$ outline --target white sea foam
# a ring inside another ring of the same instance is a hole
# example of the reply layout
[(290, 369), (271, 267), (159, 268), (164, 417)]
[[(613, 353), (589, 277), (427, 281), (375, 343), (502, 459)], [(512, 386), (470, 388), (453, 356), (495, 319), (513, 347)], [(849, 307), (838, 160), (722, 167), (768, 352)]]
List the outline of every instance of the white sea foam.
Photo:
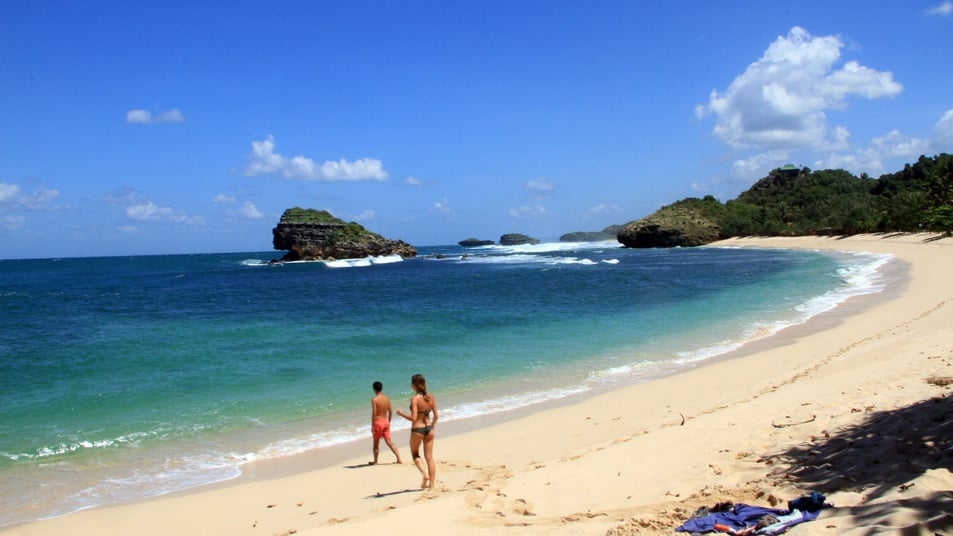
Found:
[(505, 253), (528, 253), (535, 254), (544, 253), (592, 250), (619, 249), (623, 247), (620, 243), (614, 240), (607, 241), (587, 242), (545, 242), (537, 244), (529, 244), (508, 246), (498, 245), (484, 246), (480, 249), (485, 249)]
[(893, 257), (892, 255), (877, 255), (864, 253), (847, 256), (843, 259), (844, 265), (836, 271), (842, 282), (838, 287), (819, 296), (814, 297), (794, 306), (791, 314), (774, 321), (755, 321), (743, 328), (739, 336), (676, 352), (672, 360), (641, 360), (592, 372), (587, 376), (590, 381), (602, 384), (646, 379), (680, 370), (685, 367), (735, 351), (752, 342), (770, 337), (788, 327), (804, 323), (818, 315), (832, 310), (852, 297), (881, 292), (885, 287), (882, 269)]
[[(55, 517), (104, 505), (135, 501), (232, 479), (241, 475), (243, 466), (253, 462), (284, 457), (364, 439), (368, 436), (366, 421), (360, 420), (328, 430), (273, 442), (251, 452), (224, 452), (213, 449), (175, 455), (134, 468), (113, 473), (109, 476), (98, 478), (58, 499), (46, 511), (42, 518)], [(579, 385), (505, 396), (495, 399), (461, 403), (441, 410), (441, 421), (445, 422), (507, 411), (562, 398), (589, 390), (588, 386)], [(410, 428), (408, 423), (395, 421), (391, 430), (400, 431)], [(13, 521), (0, 514), (0, 527)]]
[(510, 395), (496, 398), (465, 403), (454, 406), (441, 411), (441, 420), (463, 419), (484, 415), (500, 413), (549, 401), (556, 400), (587, 391), (590, 388), (582, 384), (551, 389)]
[(380, 264), (389, 264), (403, 261), (402, 256), (396, 255), (378, 256), (373, 256), (365, 258), (355, 259), (347, 259), (322, 261), (328, 268), (344, 268), (365, 267)]
[(843, 284), (821, 295), (809, 299), (793, 307), (795, 314), (788, 317), (769, 322), (758, 321), (750, 324), (739, 338), (726, 340), (703, 348), (679, 353), (679, 362), (691, 363), (708, 359), (736, 350), (749, 343), (772, 336), (788, 327), (805, 323), (816, 316), (834, 309), (852, 297), (881, 292), (885, 287), (881, 269), (894, 257), (890, 255), (877, 255), (865, 253), (851, 254), (850, 260), (836, 271)]
[[(566, 257), (513, 253), (515, 254), (503, 255), (469, 256), (465, 258), (461, 258), (459, 262), (464, 262), (480, 264), (499, 264), (512, 265), (537, 264), (550, 266), (565, 265), (582, 265), (593, 266), (599, 264), (599, 262), (588, 258)], [(619, 260), (613, 260), (616, 262), (610, 262), (608, 261), (601, 261), (611, 264), (617, 264)]]
[(286, 264), (304, 264), (319, 263), (331, 268), (345, 268), (364, 267), (381, 264), (388, 264), (402, 262), (403, 258), (399, 255), (396, 254), (392, 255), (374, 256), (363, 258), (327, 260), (306, 260), (274, 262), (257, 259), (246, 259), (241, 261), (242, 265), (251, 267), (268, 266), (280, 266)]
[(45, 460), (66, 454), (107, 449), (123, 446), (135, 446), (148, 439), (165, 437), (171, 435), (175, 435), (184, 431), (191, 434), (200, 433), (207, 428), (201, 425), (193, 425), (187, 428), (176, 430), (169, 428), (162, 427), (147, 431), (130, 433), (111, 438), (82, 439), (50, 445), (38, 446), (34, 452), (22, 452), (18, 453), (0, 452), (0, 456), (12, 461), (25, 460)]
[(670, 364), (655, 360), (641, 360), (590, 372), (587, 377), (588, 381), (598, 385), (613, 384), (630, 381), (634, 379), (644, 379), (664, 373), (664, 371), (671, 368)]

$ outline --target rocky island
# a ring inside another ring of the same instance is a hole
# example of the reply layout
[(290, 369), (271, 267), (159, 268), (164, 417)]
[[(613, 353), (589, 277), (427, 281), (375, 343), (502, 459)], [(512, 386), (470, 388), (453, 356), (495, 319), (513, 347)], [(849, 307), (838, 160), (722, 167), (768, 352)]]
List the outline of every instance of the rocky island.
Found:
[(400, 240), (393, 240), (369, 231), (356, 222), (346, 222), (323, 210), (295, 208), (284, 210), (278, 225), (273, 229), (273, 249), (287, 251), (280, 261), (352, 259), (374, 256), (399, 255), (406, 258), (416, 256), (417, 252), (414, 247)]
[(622, 225), (615, 224), (607, 227), (600, 231), (577, 231), (560, 235), (559, 242), (592, 242), (599, 241), (616, 240), (618, 234), (622, 229)]
[(523, 234), (515, 233), (509, 233), (501, 236), (499, 241), (500, 245), (508, 246), (519, 245), (533, 245), (541, 243), (538, 239)]
[(495, 242), (491, 240), (483, 240), (475, 238), (468, 238), (457, 242), (462, 247), (475, 247), (484, 246), (495, 245)]
[(665, 207), (645, 218), (625, 224), (617, 235), (617, 240), (626, 247), (632, 248), (685, 247), (699, 246), (713, 242), (720, 238), (720, 229), (716, 221), (708, 217), (691, 203), (677, 203)]

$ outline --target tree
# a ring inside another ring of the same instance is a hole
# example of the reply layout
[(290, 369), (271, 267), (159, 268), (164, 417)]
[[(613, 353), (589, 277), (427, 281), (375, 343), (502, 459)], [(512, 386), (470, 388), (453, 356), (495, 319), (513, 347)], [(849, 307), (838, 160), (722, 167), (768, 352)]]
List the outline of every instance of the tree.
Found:
[(926, 188), (928, 200), (933, 204), (933, 208), (938, 208), (947, 205), (953, 204), (953, 155), (947, 154), (941, 154), (936, 158), (936, 162), (930, 171), (926, 181)]

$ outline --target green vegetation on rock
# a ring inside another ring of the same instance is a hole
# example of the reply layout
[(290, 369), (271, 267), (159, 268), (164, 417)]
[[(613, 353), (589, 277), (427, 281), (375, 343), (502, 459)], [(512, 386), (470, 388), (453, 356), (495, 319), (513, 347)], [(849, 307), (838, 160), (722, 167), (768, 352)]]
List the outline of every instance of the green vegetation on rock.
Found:
[(305, 209), (298, 207), (285, 209), (280, 219), (280, 223), (346, 223), (342, 220), (335, 217), (326, 210), (309, 209)]
[(285, 210), (278, 224), (273, 230), (273, 245), (276, 250), (284, 250), (289, 252), (281, 259), (285, 261), (359, 258), (397, 254), (403, 257), (412, 257), (416, 255), (416, 248), (402, 241), (389, 239), (368, 230), (356, 222), (346, 222), (323, 210), (295, 208)]
[(358, 241), (368, 238), (379, 238), (377, 234), (369, 231), (356, 222), (347, 222), (334, 216), (326, 210), (308, 209), (303, 209), (299, 207), (295, 207), (285, 210), (280, 219), (280, 224), (323, 224), (333, 226), (333, 230), (328, 233), (327, 240), (332, 244), (348, 241)]
[(906, 165), (903, 170), (874, 179), (864, 174), (858, 177), (845, 170), (812, 170), (789, 165), (773, 170), (736, 198), (723, 204), (710, 195), (702, 199), (688, 198), (666, 206), (645, 218), (626, 224), (618, 236), (619, 242), (632, 247), (654, 247), (676, 245), (696, 245), (724, 238), (743, 236), (845, 235), (880, 232), (918, 232), (927, 231), (953, 233), (953, 155), (943, 153), (933, 157), (921, 156), (916, 163)]

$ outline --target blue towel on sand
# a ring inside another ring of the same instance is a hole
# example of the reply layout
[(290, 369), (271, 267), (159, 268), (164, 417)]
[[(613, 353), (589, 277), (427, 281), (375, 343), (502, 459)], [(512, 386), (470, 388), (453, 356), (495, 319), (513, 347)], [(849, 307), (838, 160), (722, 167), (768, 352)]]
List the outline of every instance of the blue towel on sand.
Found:
[(737, 504), (729, 511), (711, 513), (703, 517), (693, 518), (684, 523), (675, 531), (695, 533), (717, 532), (715, 528), (716, 524), (727, 526), (734, 531), (740, 531), (756, 526), (763, 517), (769, 515), (774, 516), (778, 521), (754, 532), (754, 534), (765, 535), (781, 534), (790, 527), (799, 523), (816, 519), (819, 514), (819, 509), (812, 512), (795, 509), (789, 510), (784, 510), (741, 504)]

